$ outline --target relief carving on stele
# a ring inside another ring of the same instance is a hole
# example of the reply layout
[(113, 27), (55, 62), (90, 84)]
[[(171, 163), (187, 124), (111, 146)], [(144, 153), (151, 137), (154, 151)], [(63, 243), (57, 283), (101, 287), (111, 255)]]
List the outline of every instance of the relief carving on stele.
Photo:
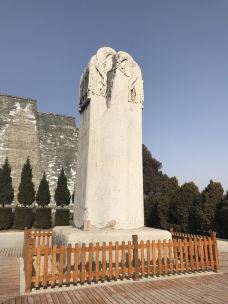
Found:
[(107, 47), (103, 47), (98, 50), (96, 54), (92, 57), (87, 66), (81, 77), (80, 82), (80, 94), (79, 111), (82, 112), (86, 107), (89, 103), (93, 95), (100, 96), (107, 98), (107, 92), (111, 92), (108, 86), (109, 84), (108, 77), (111, 73), (115, 74), (115, 70), (118, 69), (128, 78), (128, 101), (134, 103), (139, 103), (143, 104), (144, 97), (143, 90), (143, 82), (142, 78), (141, 71), (138, 65), (128, 53), (121, 51), (117, 52), (111, 48)]

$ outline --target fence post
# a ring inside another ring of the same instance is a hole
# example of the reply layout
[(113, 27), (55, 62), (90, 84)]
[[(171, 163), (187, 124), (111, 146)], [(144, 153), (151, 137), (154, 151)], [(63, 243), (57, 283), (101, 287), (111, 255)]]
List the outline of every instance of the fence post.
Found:
[(138, 252), (138, 235), (132, 235), (133, 249), (133, 260), (135, 271), (134, 281), (135, 280), (139, 280), (139, 269)]
[(217, 272), (219, 264), (218, 253), (217, 240), (216, 236), (216, 232), (211, 232), (211, 238), (213, 243), (212, 244), (213, 252), (213, 256), (215, 260), (215, 271)]
[(24, 261), (25, 265), (25, 292), (29, 292), (31, 290), (32, 276), (33, 259), (34, 241), (32, 238), (28, 238), (27, 242), (27, 246), (25, 247), (26, 255), (25, 255), (26, 257)]

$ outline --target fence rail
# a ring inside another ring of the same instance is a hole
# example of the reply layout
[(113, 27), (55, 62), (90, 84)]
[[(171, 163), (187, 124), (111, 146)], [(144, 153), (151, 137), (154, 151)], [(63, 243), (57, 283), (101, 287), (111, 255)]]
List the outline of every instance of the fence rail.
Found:
[(209, 235), (210, 234), (206, 235), (199, 235), (186, 233), (173, 231), (175, 230), (171, 227), (170, 229), (169, 227), (169, 230), (172, 235), (172, 239), (187, 239), (191, 238), (191, 239), (195, 238), (197, 239), (201, 239), (207, 236), (211, 236), (215, 234), (216, 237), (216, 233), (214, 232), (213, 232)]
[(59, 285), (59, 286), (89, 282), (107, 281), (128, 278), (132, 278), (136, 280), (145, 276), (153, 276), (180, 273), (211, 270), (218, 271), (218, 258), (216, 238), (214, 239), (210, 237), (177, 239), (176, 237), (173, 240), (138, 242), (137, 235), (133, 235), (132, 242), (92, 244), (91, 242), (87, 247), (84, 242), (81, 247), (79, 244), (57, 247), (55, 244), (52, 248), (49, 243), (52, 233), (50, 232), (41, 232), (25, 231), (25, 235), (24, 254), (26, 291), (30, 291), (33, 286), (35, 288)]

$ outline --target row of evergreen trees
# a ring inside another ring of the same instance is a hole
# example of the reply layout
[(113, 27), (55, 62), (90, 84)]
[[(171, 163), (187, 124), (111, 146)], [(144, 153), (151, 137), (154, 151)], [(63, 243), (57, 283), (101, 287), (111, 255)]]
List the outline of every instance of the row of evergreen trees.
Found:
[[(186, 183), (179, 187), (176, 177), (169, 177), (161, 171), (162, 167), (161, 163), (152, 157), (150, 152), (143, 144), (143, 169), (144, 191), (145, 219), (146, 226), (166, 229), (171, 226), (182, 232), (203, 233), (207, 232), (211, 230), (216, 231), (221, 237), (228, 237), (228, 191), (224, 196), (224, 191), (220, 183), (211, 180), (207, 187), (201, 192), (193, 182)], [(32, 181), (32, 169), (28, 158), (22, 170), (18, 196), (18, 200), (22, 205), (27, 206), (32, 204), (36, 200), (40, 206), (48, 205), (50, 201), (50, 197), (49, 186), (44, 173), (36, 194), (34, 185)], [(14, 198), (14, 190), (12, 184), (11, 169), (7, 159), (0, 170), (0, 204), (4, 205), (12, 203)], [(57, 206), (69, 205), (71, 198), (67, 184), (67, 180), (63, 168), (59, 176), (54, 196)]]
[(211, 230), (216, 232), (222, 237), (228, 237), (228, 191), (224, 195), (224, 190), (219, 182), (215, 182), (211, 180), (207, 187), (201, 192), (193, 182), (189, 182), (179, 186), (176, 177), (169, 177), (161, 172), (162, 164), (152, 157), (150, 151), (143, 145), (144, 200), (145, 208), (145, 222), (147, 226), (166, 229), (172, 226), (178, 230), (184, 232), (201, 233), (205, 233)]
[[(19, 203), (25, 207), (31, 205), (36, 200), (37, 204), (43, 207), (49, 205), (51, 198), (48, 181), (47, 181), (45, 173), (44, 173), (39, 185), (38, 189), (36, 193), (34, 184), (32, 180), (33, 176), (32, 173), (32, 169), (29, 157), (27, 160), (22, 169), (21, 176), (21, 180), (19, 185), (17, 198)], [(12, 184), (11, 169), (10, 165), (7, 158), (6, 158), (5, 162), (0, 170), (0, 203), (3, 207), (12, 203), (14, 199), (14, 189)], [(67, 178), (62, 167), (58, 179), (57, 186), (55, 192), (54, 198), (57, 206), (61, 206), (62, 207), (70, 204), (71, 198), (70, 192), (67, 185)], [(73, 198), (73, 193), (72, 198)]]

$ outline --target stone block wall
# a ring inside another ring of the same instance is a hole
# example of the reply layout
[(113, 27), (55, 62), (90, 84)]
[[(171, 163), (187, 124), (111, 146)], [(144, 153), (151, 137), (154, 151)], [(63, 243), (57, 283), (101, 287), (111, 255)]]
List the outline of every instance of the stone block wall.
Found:
[(28, 156), (30, 158), (33, 171), (33, 181), (37, 189), (44, 170), (45, 171), (49, 182), (51, 193), (53, 196), (57, 180), (61, 167), (63, 167), (68, 179), (68, 186), (72, 194), (74, 188), (76, 169), (77, 137), (77, 130), (74, 118), (70, 117), (45, 113), (41, 113), (37, 111), (36, 100), (6, 95), (0, 95), (0, 167), (4, 162), (7, 156), (12, 169), (12, 176), (15, 193), (15, 202), (17, 201), (16, 197), (21, 176), (21, 170)]
[(77, 142), (77, 130), (75, 125), (75, 121), (74, 117), (69, 117), (58, 115), (37, 112), (37, 118), (39, 139), (41, 158), (41, 168), (42, 172), (46, 171), (46, 175), (49, 182), (51, 193), (54, 193), (57, 183), (58, 176), (62, 167), (63, 167), (65, 172), (68, 179), (68, 186), (71, 193), (74, 191), (74, 186), (76, 175), (76, 164)]
[(0, 96), (0, 165), (2, 165), (7, 157), (12, 168), (12, 176), (15, 195), (17, 194), (20, 181), (22, 168), (28, 156), (30, 157), (31, 162), (33, 169), (33, 180), (36, 186), (38, 184), (41, 176), (40, 163), (40, 151), (38, 137), (37, 121), (36, 114), (37, 116), (36, 102), (35, 100), (8, 96)]

